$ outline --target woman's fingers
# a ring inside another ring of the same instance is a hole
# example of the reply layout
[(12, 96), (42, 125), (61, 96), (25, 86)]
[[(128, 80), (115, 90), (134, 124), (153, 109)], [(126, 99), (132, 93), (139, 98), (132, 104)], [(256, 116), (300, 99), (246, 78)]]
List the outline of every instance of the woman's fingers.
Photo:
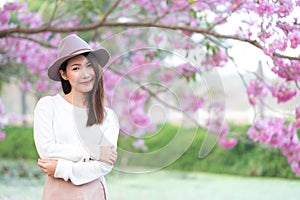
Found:
[(108, 146), (101, 146), (100, 148), (101, 154), (100, 161), (104, 162), (110, 165), (112, 165), (116, 162), (117, 158), (117, 154), (116, 147), (114, 145), (110, 145)]
[(38, 159), (38, 163), (37, 163), (39, 167), (40, 167), (43, 172), (49, 176), (53, 176), (55, 172), (57, 162), (56, 160), (42, 159)]
[(45, 164), (40, 158), (37, 163), (40, 168), (45, 168)]
[(113, 163), (114, 164), (116, 162), (117, 158), (117, 154), (112, 154), (112, 157), (111, 155), (110, 159)]
[(41, 169), (43, 172), (47, 174), (46, 162), (44, 160), (40, 159), (38, 159), (38, 165)]

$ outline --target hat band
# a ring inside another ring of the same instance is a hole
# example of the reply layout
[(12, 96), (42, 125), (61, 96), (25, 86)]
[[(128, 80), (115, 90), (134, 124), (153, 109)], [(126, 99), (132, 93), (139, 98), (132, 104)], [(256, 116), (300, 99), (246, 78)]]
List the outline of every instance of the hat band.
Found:
[(90, 50), (91, 51), (93, 49), (85, 48), (81, 48), (83, 49), (79, 49), (70, 53), (69, 55), (72, 55), (80, 51), (86, 50)]

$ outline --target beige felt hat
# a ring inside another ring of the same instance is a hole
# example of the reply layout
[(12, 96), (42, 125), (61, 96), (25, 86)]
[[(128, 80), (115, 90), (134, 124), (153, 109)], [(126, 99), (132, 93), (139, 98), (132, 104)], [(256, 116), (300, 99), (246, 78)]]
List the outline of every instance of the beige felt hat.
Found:
[(101, 66), (104, 67), (107, 63), (110, 57), (110, 56), (107, 50), (103, 48), (101, 48), (93, 50), (85, 41), (75, 34), (71, 34), (62, 39), (63, 40), (59, 43), (58, 50), (58, 58), (52, 63), (48, 69), (48, 74), (49, 78), (55, 81), (59, 81), (61, 80), (59, 72), (59, 70), (62, 64), (67, 60), (77, 55), (88, 52), (94, 54), (98, 61)]

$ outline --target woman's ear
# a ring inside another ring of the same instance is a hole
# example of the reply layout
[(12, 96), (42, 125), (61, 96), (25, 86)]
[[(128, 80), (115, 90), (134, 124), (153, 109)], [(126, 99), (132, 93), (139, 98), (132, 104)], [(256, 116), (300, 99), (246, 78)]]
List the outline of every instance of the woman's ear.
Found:
[(61, 76), (64, 80), (68, 80), (67, 75), (66, 77), (66, 72), (62, 70), (59, 70), (59, 72)]

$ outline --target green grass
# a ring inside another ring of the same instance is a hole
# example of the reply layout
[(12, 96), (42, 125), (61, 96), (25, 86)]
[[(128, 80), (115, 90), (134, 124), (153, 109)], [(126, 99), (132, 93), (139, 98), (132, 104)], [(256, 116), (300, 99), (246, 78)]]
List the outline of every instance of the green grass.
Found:
[[(189, 200), (218, 200), (222, 199), (239, 200), (251, 200), (255, 199), (262, 200), (291, 200), (298, 199), (300, 192), (300, 182), (295, 180), (275, 178), (245, 177), (204, 173), (187, 172), (162, 170), (150, 173), (138, 174), (132, 174), (124, 173), (113, 170), (106, 178), (108, 187), (108, 193), (111, 200), (133, 200), (137, 199), (150, 200), (180, 200), (184, 199)], [(0, 199), (11, 200), (21, 199), (24, 200), (37, 200), (41, 199), (44, 181), (44, 175), (36, 179), (28, 177), (20, 178), (15, 176), (7, 177), (0, 176)], [(23, 163), (33, 167), (27, 170), (37, 169), (36, 163), (31, 163), (27, 161)], [(1, 160), (0, 164), (4, 164)], [(13, 166), (9, 168), (15, 168)]]

